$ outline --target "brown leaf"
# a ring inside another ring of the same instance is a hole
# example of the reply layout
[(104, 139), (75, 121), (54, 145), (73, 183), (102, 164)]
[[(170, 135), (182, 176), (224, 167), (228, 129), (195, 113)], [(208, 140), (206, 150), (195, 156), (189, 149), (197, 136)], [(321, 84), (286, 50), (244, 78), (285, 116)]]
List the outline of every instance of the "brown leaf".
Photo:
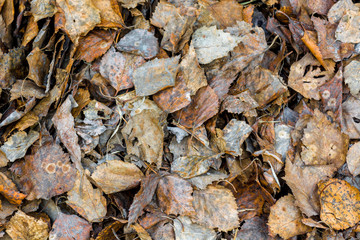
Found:
[(26, 46), (29, 42), (37, 36), (39, 31), (37, 22), (35, 20), (33, 16), (31, 16), (28, 23), (23, 37), (22, 46)]
[(169, 175), (163, 177), (160, 181), (157, 188), (157, 196), (159, 203), (160, 208), (168, 215), (172, 214), (176, 215), (189, 216), (194, 215), (195, 213), (192, 202), (193, 200), (192, 194), (193, 190), (189, 182), (181, 178), (176, 175)]
[(233, 113), (239, 114), (243, 113), (245, 116), (249, 117), (253, 117), (257, 116), (256, 110), (255, 109), (259, 106), (257, 102), (252, 98), (250, 93), (247, 89), (246, 91), (240, 93), (236, 95), (228, 95), (224, 100), (222, 103), (221, 107), (221, 111), (227, 110), (228, 112)]
[(243, 9), (242, 5), (237, 2), (238, 1), (230, 0), (224, 0), (226, 1), (221, 1), (217, 3), (213, 4), (208, 7), (212, 15), (220, 24), (221, 28), (225, 28), (230, 27), (237, 23), (237, 21), (242, 21), (243, 19), (242, 13)]
[(133, 74), (135, 70), (145, 63), (145, 60), (140, 56), (129, 54), (117, 52), (114, 48), (110, 48), (110, 49), (102, 58), (100, 64), (100, 74), (104, 77), (109, 80), (110, 84), (118, 91), (130, 88), (134, 86), (133, 81), (134, 83)]
[(107, 211), (106, 206), (106, 200), (102, 193), (100, 189), (94, 189), (93, 187), (87, 178), (85, 174), (82, 177), (78, 172), (75, 183), (75, 184), (73, 189), (68, 192), (68, 200), (65, 202), (72, 208), (80, 215), (90, 222), (101, 222), (105, 216)]
[(350, 147), (346, 158), (347, 165), (350, 172), (354, 177), (360, 174), (360, 157), (359, 159), (360, 153), (360, 142), (356, 142), (355, 144)]
[(161, 128), (159, 120), (153, 111), (145, 110), (134, 116), (130, 118), (126, 125), (121, 132), (124, 137), (127, 149), (127, 154), (133, 154), (137, 156), (141, 159), (146, 161), (150, 163), (155, 163), (159, 167), (161, 166), (163, 153), (163, 145), (164, 133), (162, 128)]
[(121, 14), (121, 10), (118, 4), (117, 0), (95, 0), (97, 1), (92, 1), (92, 2), (99, 11), (100, 9), (100, 15), (101, 21), (97, 26), (97, 27), (110, 28), (123, 28), (125, 25)]
[(204, 174), (190, 178), (191, 179), (188, 179), (189, 182), (198, 189), (202, 189), (200, 190), (206, 189), (206, 187), (214, 182), (217, 182), (228, 178), (229, 176), (226, 174), (222, 172), (211, 169), (209, 171)]
[(53, 0), (34, 0), (32, 1), (31, 2), (31, 12), (34, 17), (34, 21), (37, 22), (40, 20), (45, 18), (54, 16), (54, 14), (55, 14), (57, 10)]
[(143, 176), (143, 174), (137, 166), (131, 163), (126, 162), (118, 160), (109, 160), (97, 166), (95, 170), (92, 174), (91, 177), (100, 188), (107, 194), (118, 192), (133, 188), (139, 185), (140, 181)]
[(239, 222), (237, 208), (236, 204), (235, 199), (230, 190), (225, 188), (221, 186), (208, 186), (207, 190), (198, 190), (194, 191), (193, 195), (194, 199), (193, 203), (196, 213), (193, 219), (195, 222), (208, 228), (217, 228), (221, 231), (229, 231), (239, 226)]
[(45, 77), (48, 72), (50, 62), (48, 59), (46, 54), (42, 52), (39, 48), (34, 48), (31, 52), (26, 58), (29, 65), (29, 73), (27, 77), (35, 82), (40, 87), (44, 86), (44, 81)]
[(41, 219), (37, 219), (33, 217), (29, 216), (22, 212), (23, 211), (18, 210), (14, 216), (12, 217), (7, 225), (6, 230), (7, 234), (14, 240), (32, 239), (41, 240), (46, 240), (48, 237), (48, 224)]
[(137, 96), (146, 96), (154, 94), (159, 91), (164, 89), (175, 85), (175, 79), (178, 68), (178, 64), (180, 56), (171, 58), (157, 59), (149, 61), (144, 64), (136, 69), (133, 74), (133, 80), (135, 87)]
[(90, 31), (85, 37), (79, 39), (79, 45), (75, 54), (75, 58), (90, 62), (94, 61), (97, 58), (103, 55), (111, 46), (114, 40), (115, 34), (115, 32), (107, 31), (99, 29), (95, 29), (97, 30)]
[(11, 91), (10, 89), (11, 96), (10, 101), (23, 97), (28, 99), (29, 98), (36, 97), (34, 98), (40, 99), (46, 96), (45, 91), (44, 89), (39, 87), (33, 82), (29, 80), (17, 80), (13, 85)]
[(359, 123), (360, 115), (360, 100), (352, 96), (351, 96), (342, 104), (343, 110), (343, 117), (344, 123), (342, 131), (348, 135), (350, 139), (359, 139), (360, 137), (360, 127)]
[(317, 13), (323, 15), (327, 15), (328, 12), (331, 7), (333, 6), (334, 2), (333, 0), (320, 0), (322, 1), (316, 0), (306, 0), (306, 4), (307, 8), (311, 10), (310, 12), (311, 16), (312, 14)]
[(26, 132), (21, 131), (17, 132), (10, 137), (0, 148), (0, 149), (6, 156), (9, 161), (12, 162), (25, 156), (27, 150), (39, 137), (39, 133), (32, 130), (27, 134)]
[(360, 72), (360, 61), (353, 60), (345, 67), (344, 72), (344, 77), (345, 83), (349, 86), (351, 94), (354, 96), (357, 96), (360, 91), (360, 86), (359, 81), (360, 83), (360, 77), (358, 73)]
[(23, 173), (20, 179), (21, 184), (24, 192), (28, 193), (27, 200), (41, 199), (50, 199), (51, 197), (59, 195), (68, 191), (73, 188), (76, 175), (76, 171), (70, 162), (68, 154), (64, 153), (60, 146), (54, 143), (48, 143), (43, 145), (38, 149), (36, 151), (34, 155), (27, 155), (25, 163), (22, 168)]
[(63, 103), (58, 109), (52, 120), (56, 129), (57, 129), (58, 135), (61, 141), (65, 146), (69, 152), (76, 167), (78, 171), (82, 171), (81, 160), (81, 152), (80, 147), (78, 143), (78, 137), (75, 131), (74, 126), (74, 118), (71, 113), (72, 108), (76, 107), (77, 105), (75, 101), (70, 94)]
[(65, 21), (63, 26), (60, 26), (68, 35), (72, 42), (77, 45), (80, 36), (84, 36), (90, 31), (98, 24), (101, 22), (100, 12), (93, 4), (91, 0), (76, 0), (69, 2), (65, 0), (57, 0), (56, 2), (58, 9), (63, 16)]
[(304, 234), (311, 231), (311, 228), (303, 224), (301, 221), (302, 216), (300, 211), (295, 204), (295, 198), (290, 194), (281, 198), (271, 207), (270, 212), (268, 223), (271, 236), (273, 235), (279, 234), (282, 238), (287, 239), (297, 235)]
[(212, 229), (202, 226), (192, 222), (191, 219), (185, 216), (180, 216), (175, 219), (174, 220), (174, 233), (175, 231), (176, 240), (200, 239), (203, 239), (212, 240), (216, 239), (216, 232)]
[(0, 193), (12, 204), (16, 205), (20, 205), (22, 201), (26, 196), (27, 195), (23, 194), (18, 191), (16, 186), (5, 174), (1, 173), (0, 174)]
[(257, 240), (263, 240), (272, 239), (268, 235), (268, 228), (266, 222), (263, 218), (257, 217), (253, 217), (253, 218), (246, 220), (245, 221), (242, 225), (240, 231), (238, 231), (236, 238), (236, 240), (252, 240), (250, 239)]
[(92, 225), (85, 220), (75, 215), (70, 215), (64, 214), (60, 212), (59, 216), (58, 217), (54, 223), (52, 227), (52, 229), (49, 235), (49, 239), (60, 239), (64, 240), (81, 239), (89, 239), (90, 237), (90, 232), (92, 229)]
[(127, 34), (116, 44), (116, 48), (120, 51), (122, 51), (139, 55), (146, 59), (150, 59), (154, 57), (158, 54), (159, 50), (158, 41), (154, 34), (144, 29), (134, 29)]
[(336, 230), (342, 230), (353, 226), (360, 221), (360, 213), (358, 204), (360, 200), (360, 193), (358, 189), (352, 186), (344, 180), (336, 179), (331, 179), (319, 182), (318, 186), (320, 190), (318, 190), (320, 197), (321, 209), (320, 216), (321, 220), (332, 228)]
[(141, 181), (141, 187), (139, 191), (135, 196), (130, 208), (129, 211), (128, 223), (129, 225), (133, 223), (137, 220), (139, 216), (141, 216), (143, 212), (143, 210), (151, 201), (153, 197), (161, 177), (156, 174), (152, 174), (147, 176)]
[(10, 53), (2, 54), (0, 57), (0, 88), (5, 89), (12, 85), (15, 81), (17, 79), (23, 79), (26, 75), (25, 66), (26, 68), (25, 61), (25, 53), (23, 48), (15, 48), (17, 49), (12, 49), (8, 52)]
[(212, 88), (207, 86), (198, 90), (197, 94), (193, 98), (191, 103), (185, 108), (181, 110), (174, 113), (174, 118), (182, 125), (188, 128), (196, 128), (203, 124), (206, 121), (218, 113), (219, 103), (218, 97)]
[(116, 232), (125, 224), (119, 221), (116, 221), (103, 228), (101, 232), (100, 232), (96, 238), (96, 240), (105, 240), (113, 238), (114, 234), (114, 232)]
[(134, 8), (139, 4), (145, 3), (147, 1), (145, 0), (118, 0), (119, 3), (121, 3), (122, 7), (127, 8)]
[(360, 43), (360, 31), (358, 27), (360, 24), (360, 17), (359, 8), (355, 7), (353, 9), (345, 11), (338, 25), (335, 33), (336, 39), (344, 43)]
[(310, 51), (319, 62), (326, 70), (330, 70), (330, 68), (328, 65), (324, 60), (320, 50), (318, 46), (317, 47), (317, 42), (315, 38), (313, 37), (309, 31), (305, 31), (301, 39)]

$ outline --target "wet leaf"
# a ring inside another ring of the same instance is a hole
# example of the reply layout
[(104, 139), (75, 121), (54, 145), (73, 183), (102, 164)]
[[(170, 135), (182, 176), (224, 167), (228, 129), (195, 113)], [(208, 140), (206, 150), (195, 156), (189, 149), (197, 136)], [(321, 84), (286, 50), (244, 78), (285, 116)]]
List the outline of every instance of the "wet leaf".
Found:
[(9, 161), (12, 162), (25, 156), (27, 150), (39, 137), (39, 133), (32, 130), (27, 134), (26, 132), (21, 131), (17, 132), (10, 137), (0, 148), (0, 149), (6, 156)]
[(217, 228), (221, 231), (229, 231), (239, 226), (239, 222), (236, 204), (235, 199), (230, 190), (220, 186), (210, 186), (205, 190), (198, 190), (194, 191), (193, 195), (194, 199), (193, 203), (196, 213), (193, 219), (195, 222), (208, 228)]
[(92, 229), (91, 224), (89, 223), (85, 220), (75, 215), (69, 215), (61, 213), (60, 212), (59, 216), (54, 223), (51, 231), (49, 235), (49, 240), (61, 239), (65, 240), (80, 239), (89, 239), (90, 237), (90, 232)]
[(18, 210), (15, 215), (11, 218), (6, 228), (7, 233), (12, 239), (16, 240), (31, 239), (42, 240), (46, 240), (48, 237), (48, 224), (41, 219), (37, 219), (26, 214), (19, 210)]
[(118, 192), (133, 188), (139, 185), (140, 181), (144, 174), (134, 164), (117, 160), (109, 160), (97, 166), (91, 177), (100, 188), (107, 194)]
[(139, 55), (146, 59), (150, 59), (154, 57), (158, 54), (159, 50), (158, 41), (154, 34), (146, 30), (142, 29), (134, 29), (127, 34), (116, 44), (116, 48), (121, 51), (122, 51)]
[(176, 74), (178, 70), (178, 66), (179, 56), (178, 57), (159, 59), (155, 59), (147, 62), (135, 70), (133, 74), (133, 82), (135, 86), (137, 96), (146, 96), (154, 94), (161, 90), (175, 85), (175, 80)]
[(90, 222), (101, 222), (105, 216), (107, 211), (106, 206), (106, 200), (102, 194), (101, 189), (94, 189), (90, 182), (85, 175), (82, 176), (78, 173), (76, 178), (74, 187), (67, 193), (68, 197), (67, 204), (72, 208), (80, 215)]
[(360, 199), (360, 193), (358, 189), (352, 186), (344, 180), (336, 179), (330, 179), (328, 180), (319, 182), (318, 186), (319, 190), (321, 209), (320, 216), (321, 220), (332, 228), (336, 230), (340, 230), (348, 228), (353, 226), (360, 221), (360, 213), (358, 204)]
[(207, 228), (192, 222), (191, 219), (185, 216), (179, 216), (178, 218), (174, 219), (174, 230), (176, 238), (178, 240), (198, 239), (215, 240), (216, 238), (216, 234), (214, 230)]
[(289, 195), (283, 197), (278, 200), (275, 205), (272, 206), (270, 210), (269, 220), (268, 223), (271, 236), (277, 234), (281, 236), (282, 238), (287, 239), (297, 235), (303, 234), (311, 231), (311, 228), (303, 224), (301, 221), (302, 216), (300, 211), (295, 204), (295, 197), (289, 194)]
[(163, 177), (159, 182), (157, 189), (157, 197), (159, 201), (160, 208), (168, 215), (172, 214), (176, 215), (189, 216), (194, 215), (195, 213), (192, 202), (193, 200), (192, 194), (193, 190), (189, 182), (181, 178), (176, 175), (169, 175)]

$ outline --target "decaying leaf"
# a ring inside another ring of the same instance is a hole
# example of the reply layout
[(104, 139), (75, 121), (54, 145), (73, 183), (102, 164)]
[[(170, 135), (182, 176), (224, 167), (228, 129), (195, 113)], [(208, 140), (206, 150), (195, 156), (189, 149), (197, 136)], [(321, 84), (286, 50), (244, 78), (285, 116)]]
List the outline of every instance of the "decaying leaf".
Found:
[(119, 160), (109, 160), (97, 166), (91, 177), (102, 190), (107, 194), (118, 192), (133, 188), (137, 186), (140, 182), (141, 178), (143, 177), (143, 173), (134, 164), (126, 162)]
[(109, 80), (111, 85), (118, 91), (129, 88), (133, 87), (133, 80), (134, 82), (133, 75), (134, 71), (146, 61), (143, 58), (135, 55), (117, 52), (114, 48), (110, 48), (110, 49), (102, 58), (100, 64), (100, 72), (102, 76)]
[(39, 133), (35, 131), (31, 130), (28, 134), (26, 132), (22, 131), (17, 132), (10, 137), (0, 148), (1, 151), (5, 154), (7, 159), (11, 162), (13, 162), (17, 159), (24, 157), (28, 148), (39, 138)]
[(133, 74), (133, 82), (135, 86), (137, 96), (146, 96), (154, 94), (159, 91), (168, 87), (175, 86), (175, 79), (178, 68), (179, 56), (171, 58), (156, 59), (149, 61), (144, 64), (136, 69)]
[(219, 157), (223, 154), (215, 154), (217, 155), (205, 156), (187, 156), (176, 158), (173, 162), (171, 167), (171, 171), (178, 174), (180, 176), (184, 178), (190, 178), (201, 175), (207, 172), (210, 168), (212, 165), (215, 169), (217, 164), (219, 161)]
[(39, 48), (35, 48), (26, 58), (28, 62), (29, 66), (29, 73), (27, 77), (32, 80), (39, 86), (44, 86), (44, 82), (46, 74), (47, 74), (50, 62), (48, 59), (46, 54), (42, 52)]
[(158, 41), (154, 34), (146, 30), (142, 29), (134, 29), (127, 34), (116, 44), (116, 48), (121, 51), (122, 51), (139, 55), (146, 59), (150, 59), (154, 57), (158, 54), (159, 50)]
[(243, 16), (242, 12), (243, 8), (241, 4), (240, 5), (237, 1), (231, 0), (227, 0), (225, 1), (221, 1), (214, 4), (211, 4), (208, 8), (211, 13), (211, 14), (220, 24), (221, 28), (225, 28), (230, 27), (236, 24), (237, 21), (242, 21)]
[(355, 144), (350, 147), (346, 158), (347, 165), (350, 172), (353, 176), (356, 176), (360, 174), (360, 142), (356, 142)]
[(15, 205), (20, 205), (22, 201), (26, 196), (25, 194), (20, 193), (17, 189), (15, 185), (5, 174), (1, 173), (0, 174), (0, 193), (11, 203)]
[(211, 27), (203, 27), (195, 31), (193, 35), (191, 44), (194, 48), (197, 55), (198, 60), (200, 64), (207, 64), (211, 62), (216, 59), (227, 56), (228, 53), (235, 48), (240, 40), (238, 37), (232, 35), (221, 30), (216, 29), (216, 25)]
[(89, 223), (85, 220), (75, 215), (69, 215), (61, 213), (60, 213), (58, 217), (54, 223), (51, 231), (49, 235), (49, 240), (64, 239), (62, 240), (83, 239), (89, 239), (90, 237), (90, 232), (92, 229), (91, 224)]
[(336, 230), (340, 230), (348, 228), (353, 226), (360, 221), (360, 213), (359, 209), (360, 193), (358, 189), (352, 186), (344, 180), (336, 179), (331, 179), (319, 182), (318, 186), (320, 190), (318, 190), (320, 197), (321, 208), (320, 217), (322, 221), (332, 228)]
[(197, 188), (202, 190), (206, 188), (206, 187), (214, 182), (217, 182), (225, 179), (229, 176), (225, 173), (211, 169), (209, 171), (204, 174), (197, 176), (193, 177), (187, 180), (191, 183), (191, 184)]
[(355, 7), (351, 9), (344, 11), (344, 14), (341, 19), (338, 25), (335, 33), (336, 39), (342, 42), (347, 43), (360, 43), (360, 30), (358, 26), (360, 25), (360, 13), (359, 8)]
[(221, 107), (222, 111), (226, 110), (231, 113), (235, 113), (239, 114), (243, 113), (245, 116), (249, 117), (253, 117), (257, 116), (256, 110), (255, 110), (259, 105), (252, 97), (249, 91), (247, 90), (245, 91), (240, 93), (236, 95), (228, 95), (224, 100), (222, 103)]
[(193, 190), (189, 182), (181, 178), (176, 175), (169, 175), (163, 177), (160, 181), (157, 188), (157, 197), (159, 201), (160, 206), (167, 215), (172, 214), (177, 215), (179, 214), (183, 216), (190, 216), (195, 214), (192, 202), (193, 200), (192, 194)]
[(78, 45), (79, 36), (84, 36), (90, 31), (98, 24), (101, 23), (100, 12), (93, 4), (91, 0), (77, 0), (69, 2), (65, 0), (56, 0), (57, 7), (61, 9), (61, 13), (59, 13), (63, 15), (65, 21), (61, 27), (68, 35), (73, 42)]
[(35, 22), (48, 17), (52, 17), (56, 12), (56, 7), (53, 0), (32, 0), (31, 3), (31, 12), (34, 17)]
[(25, 52), (23, 48), (18, 48), (16, 49), (12, 49), (8, 52), (10, 53), (2, 54), (0, 57), (0, 87), (4, 89), (5, 89), (12, 85), (15, 80), (24, 78), (26, 73), (25, 68)]
[(270, 213), (268, 222), (270, 234), (274, 235), (279, 234), (282, 238), (287, 239), (297, 235), (303, 234), (311, 231), (311, 228), (303, 224), (301, 221), (302, 216), (300, 211), (295, 204), (295, 197), (289, 194), (289, 195), (283, 197), (278, 200), (275, 205), (270, 208)]
[(63, 152), (60, 146), (54, 143), (46, 143), (39, 148), (34, 155), (27, 155), (25, 163), (22, 170), (22, 174), (20, 181), (24, 192), (28, 193), (27, 200), (41, 199), (49, 199), (54, 196), (67, 192), (73, 188), (76, 175), (76, 171), (70, 161), (69, 155)]
[(249, 239), (257, 240), (261, 240), (270, 239), (268, 231), (268, 227), (264, 218), (258, 217), (254, 217), (245, 221), (237, 235), (236, 240), (251, 240)]
[(229, 231), (239, 226), (239, 222), (237, 208), (236, 204), (235, 199), (230, 190), (220, 186), (208, 186), (208, 188), (204, 190), (198, 190), (194, 191), (193, 195), (194, 199), (193, 203), (196, 213), (196, 215), (192, 218), (195, 222), (208, 228), (217, 228), (222, 231)]
[(12, 87), (11, 91), (11, 97), (10, 101), (22, 97), (26, 98), (30, 98), (34, 97), (38, 99), (40, 99), (46, 96), (45, 91), (45, 90), (39, 87), (33, 82), (29, 80), (17, 80)]
[(352, 96), (351, 96), (342, 104), (343, 110), (343, 118), (344, 126), (342, 130), (342, 131), (348, 135), (350, 139), (360, 139), (360, 100)]
[(101, 20), (101, 22), (96, 26), (100, 27), (107, 28), (123, 28), (125, 25), (121, 14), (121, 10), (118, 4), (117, 0), (98, 0), (96, 1), (92, 1), (92, 2), (99, 11)]
[(214, 230), (212, 229), (207, 228), (200, 225), (192, 222), (190, 218), (185, 216), (179, 216), (178, 218), (174, 219), (174, 230), (176, 238), (178, 240), (198, 239), (215, 240), (216, 238), (216, 234)]
[(29, 239), (40, 240), (46, 240), (48, 237), (48, 224), (41, 219), (37, 219), (26, 214), (22, 211), (18, 210), (14, 216), (12, 217), (7, 225), (6, 230), (7, 233), (12, 239), (17, 240)]
[(141, 4), (145, 2), (145, 0), (118, 0), (124, 8), (134, 8), (139, 4)]
[(360, 61), (353, 60), (345, 67), (344, 72), (344, 79), (345, 83), (349, 86), (351, 94), (354, 96), (357, 96), (360, 91), (360, 74), (359, 76), (360, 68)]
[(159, 118), (155, 115), (153, 111), (145, 110), (131, 117), (121, 132), (124, 137), (127, 149), (128, 154), (133, 154), (137, 156), (141, 159), (146, 161), (150, 163), (155, 163), (159, 167), (161, 166), (163, 151), (163, 143), (164, 133), (162, 128), (160, 125)]

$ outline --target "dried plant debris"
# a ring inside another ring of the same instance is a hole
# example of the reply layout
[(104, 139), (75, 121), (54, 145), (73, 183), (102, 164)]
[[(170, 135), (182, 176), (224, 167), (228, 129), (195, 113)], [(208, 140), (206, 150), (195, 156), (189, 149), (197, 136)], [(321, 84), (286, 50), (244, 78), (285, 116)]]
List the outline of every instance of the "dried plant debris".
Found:
[(237, 1), (233, 0), (164, 0), (156, 1), (134, 0), (26, 0), (20, 1), (0, 0), (0, 237), (7, 239), (171, 239), (341, 239), (358, 238), (359, 206), (360, 73), (360, 4), (352, 0), (288, 0)]

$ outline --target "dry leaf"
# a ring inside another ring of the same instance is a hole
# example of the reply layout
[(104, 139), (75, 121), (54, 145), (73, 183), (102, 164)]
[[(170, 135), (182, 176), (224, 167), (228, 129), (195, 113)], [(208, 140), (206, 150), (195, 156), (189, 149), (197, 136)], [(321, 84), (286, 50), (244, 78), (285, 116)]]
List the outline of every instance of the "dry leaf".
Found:
[(239, 114), (243, 113), (245, 116), (249, 117), (253, 117), (257, 116), (256, 110), (255, 110), (259, 105), (251, 96), (250, 92), (247, 90), (245, 91), (240, 93), (236, 95), (228, 95), (223, 101), (221, 105), (221, 111), (227, 110), (228, 112), (233, 113)]
[(17, 132), (10, 137), (0, 148), (0, 149), (6, 156), (9, 161), (12, 162), (25, 156), (27, 150), (39, 137), (39, 133), (32, 130), (27, 134), (26, 132), (21, 131)]
[(20, 205), (22, 201), (26, 196), (27, 195), (23, 194), (18, 191), (16, 186), (5, 174), (1, 173), (0, 174), (0, 193), (12, 204), (16, 205)]
[(360, 9), (350, 0), (340, 0), (332, 6), (327, 15), (328, 15), (329, 22), (333, 24), (339, 22), (343, 16), (346, 12), (346, 11), (351, 10), (356, 11)]
[(56, 3), (58, 8), (62, 9), (61, 10), (60, 14), (62, 14), (65, 19), (65, 21), (61, 27), (68, 35), (73, 43), (77, 45), (80, 36), (84, 36), (90, 31), (98, 24), (101, 22), (100, 12), (93, 4), (91, 0), (74, 0), (70, 2), (63, 0), (57, 0)]
[(283, 197), (278, 200), (270, 209), (270, 213), (268, 223), (271, 236), (277, 234), (281, 236), (282, 238), (287, 239), (293, 237), (297, 235), (304, 234), (311, 231), (311, 228), (303, 224), (301, 221), (302, 216), (300, 211), (295, 204), (295, 197), (289, 194), (289, 195)]
[(92, 229), (92, 225), (85, 220), (75, 215), (70, 215), (64, 214), (60, 212), (59, 216), (58, 217), (55, 221), (53, 225), (52, 229), (49, 235), (49, 240), (55, 240), (59, 239), (63, 240), (82, 239), (89, 239), (90, 237), (90, 232)]
[(48, 237), (48, 224), (41, 219), (36, 219), (33, 217), (29, 216), (22, 212), (23, 211), (18, 210), (14, 216), (12, 217), (7, 225), (6, 230), (7, 234), (14, 240), (22, 240), (26, 239), (41, 240), (46, 240)]
[(198, 60), (200, 64), (207, 64), (211, 62), (216, 59), (227, 56), (229, 52), (233, 50), (241, 40), (239, 38), (221, 30), (216, 29), (216, 25), (211, 27), (203, 27), (196, 30), (192, 36), (192, 40), (191, 44), (194, 48), (197, 55)]
[(210, 5), (208, 8), (214, 18), (219, 22), (222, 29), (233, 26), (238, 22), (236, 21), (242, 21), (243, 19), (242, 12), (243, 8), (241, 4), (234, 0), (227, 0), (225, 1), (221, 1), (217, 3)]
[(101, 21), (97, 26), (97, 27), (110, 28), (123, 28), (125, 25), (121, 14), (121, 10), (118, 4), (117, 0), (95, 0), (97, 1), (92, 1), (92, 2), (99, 11), (100, 9), (100, 15)]
[(175, 79), (178, 68), (178, 64), (180, 56), (171, 58), (157, 59), (149, 61), (144, 64), (136, 69), (133, 74), (133, 80), (135, 87), (137, 96), (146, 96), (154, 94), (159, 91), (164, 89), (175, 85)]
[(342, 104), (343, 112), (343, 121), (344, 123), (342, 131), (348, 135), (350, 139), (359, 139), (360, 137), (360, 124), (359, 126), (360, 120), (360, 100), (352, 96), (351, 96)]
[(207, 190), (198, 190), (194, 191), (193, 195), (194, 199), (193, 203), (196, 213), (196, 215), (192, 218), (195, 222), (208, 228), (217, 228), (221, 231), (229, 231), (239, 226), (239, 222), (237, 208), (236, 204), (235, 199), (230, 190), (225, 188), (221, 186), (208, 186)]
[(31, 155), (27, 155), (25, 163), (22, 167), (22, 174), (20, 181), (23, 191), (28, 194), (27, 198), (28, 200), (41, 199), (49, 199), (52, 197), (65, 193), (73, 188), (76, 175), (76, 171), (70, 162), (69, 154), (63, 152), (60, 146), (54, 143), (46, 143), (36, 150), (35, 154)]
[(31, 12), (34, 17), (34, 21), (37, 22), (42, 19), (46, 18), (51, 17), (55, 14), (57, 10), (53, 0), (32, 0), (31, 3)]
[(355, 144), (350, 147), (348, 153), (346, 157), (346, 161), (348, 166), (348, 168), (351, 174), (355, 177), (360, 174), (360, 142), (356, 142)]
[(193, 200), (192, 194), (193, 190), (189, 182), (181, 178), (176, 175), (169, 175), (163, 177), (160, 181), (157, 188), (157, 196), (159, 203), (160, 208), (168, 215), (172, 214), (175, 215), (190, 216), (195, 214), (192, 202)]
[(192, 102), (185, 108), (181, 110), (174, 113), (174, 117), (177, 122), (178, 120), (180, 124), (188, 128), (196, 128), (203, 124), (206, 121), (212, 117), (217, 114), (219, 107), (219, 102), (218, 98), (216, 94), (212, 88), (207, 86), (198, 90), (197, 94), (192, 98)]
[(118, 192), (133, 188), (139, 185), (140, 181), (143, 176), (143, 174), (139, 168), (134, 164), (118, 160), (109, 160), (97, 166), (95, 170), (92, 174), (91, 177), (100, 188), (107, 194)]
[(25, 46), (38, 35), (39, 31), (37, 21), (36, 23), (33, 16), (31, 16), (27, 25), (24, 35), (23, 40), (21, 45), (24, 46)]
[(345, 83), (349, 86), (351, 94), (354, 96), (357, 96), (360, 91), (360, 73), (359, 75), (360, 69), (360, 61), (353, 60), (345, 67), (344, 72), (344, 79)]
[(133, 154), (137, 156), (141, 159), (150, 163), (155, 163), (159, 167), (161, 166), (163, 153), (163, 145), (164, 133), (159, 121), (157, 117), (154, 113), (154, 111), (145, 110), (130, 118), (126, 125), (121, 132), (124, 137), (127, 149), (127, 154)]
[(11, 95), (10, 101), (23, 97), (28, 99), (34, 97), (38, 99), (40, 99), (46, 96), (45, 91), (44, 89), (39, 87), (33, 82), (29, 80), (17, 80), (12, 87), (10, 91)]
[(139, 4), (145, 3), (147, 1), (145, 0), (118, 0), (118, 2), (120, 2), (122, 6), (122, 7), (130, 9), (130, 8), (134, 8)]
[(152, 240), (152, 239), (149, 234), (140, 224), (136, 223), (132, 224), (131, 226), (136, 232), (140, 240)]
[(320, 216), (321, 220), (332, 228), (336, 230), (342, 230), (353, 226), (360, 221), (360, 213), (358, 204), (360, 200), (360, 193), (358, 189), (352, 186), (344, 180), (336, 179), (331, 179), (319, 182), (318, 186), (319, 190), (318, 190), (320, 197), (321, 209)]
[(238, 231), (236, 238), (236, 240), (266, 240), (271, 238), (268, 235), (268, 227), (264, 218), (256, 217), (244, 221), (246, 222), (242, 224), (240, 231)]
[(16, 79), (23, 79), (26, 75), (27, 71), (25, 71), (26, 64), (25, 63), (25, 52), (23, 48), (15, 48), (17, 49), (12, 49), (8, 52), (10, 53), (2, 54), (0, 57), (0, 88), (5, 89), (6, 89), (14, 83)]
[(354, 11), (353, 9), (349, 10), (345, 10), (343, 15), (338, 25), (335, 33), (336, 39), (342, 42), (347, 43), (360, 43), (360, 31), (359, 27), (360, 23), (360, 13), (359, 8), (354, 8)]
[(207, 240), (215, 240), (216, 238), (216, 232), (212, 229), (207, 228), (192, 222), (191, 219), (185, 216), (179, 216), (178, 218), (174, 219), (174, 230), (176, 238), (176, 240), (200, 239)]
[(127, 34), (116, 44), (116, 48), (120, 51), (122, 51), (139, 55), (146, 59), (150, 59), (154, 57), (158, 54), (159, 50), (158, 41), (154, 34), (146, 30), (142, 29), (134, 29)]
[(204, 174), (190, 178), (191, 179), (188, 179), (189, 182), (198, 189), (204, 190), (206, 187), (214, 182), (217, 182), (225, 179), (228, 178), (228, 175), (222, 172), (211, 169)]
[(106, 240), (114, 237), (114, 232), (116, 232), (125, 224), (119, 221), (115, 221), (109, 225), (103, 228), (103, 229), (98, 235), (96, 238), (96, 240)]
[(106, 206), (106, 200), (102, 193), (100, 189), (94, 189), (93, 187), (87, 178), (85, 174), (82, 177), (78, 172), (74, 187), (74, 188), (68, 192), (68, 200), (65, 202), (72, 208), (80, 215), (90, 222), (101, 222), (105, 216), (107, 211)]

